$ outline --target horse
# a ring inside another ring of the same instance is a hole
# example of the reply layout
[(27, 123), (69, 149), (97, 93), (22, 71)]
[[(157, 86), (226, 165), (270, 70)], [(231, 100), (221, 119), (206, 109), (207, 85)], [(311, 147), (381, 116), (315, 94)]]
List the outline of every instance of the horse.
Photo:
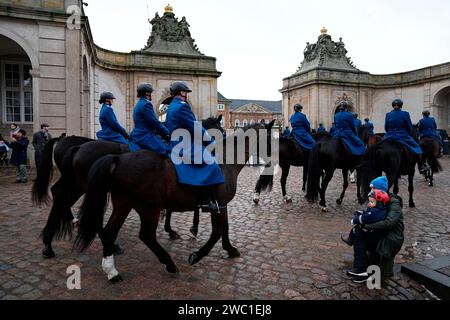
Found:
[[(326, 205), (325, 195), (327, 187), (333, 176), (336, 169), (342, 169), (343, 180), (343, 189), (340, 196), (336, 201), (337, 205), (341, 205), (348, 185), (348, 174), (350, 170), (355, 170), (361, 161), (361, 156), (355, 156), (350, 153), (348, 149), (342, 141), (334, 138), (328, 133), (322, 133), (310, 153), (308, 169), (307, 190), (305, 197), (309, 202), (315, 202), (320, 195), (320, 204), (322, 211), (329, 211)], [(360, 199), (360, 177), (357, 173), (357, 195)], [(322, 182), (319, 181), (322, 176)]]
[(417, 158), (407, 147), (396, 141), (388, 139), (381, 142), (368, 148), (362, 158), (360, 167), (361, 181), (361, 192), (363, 196), (359, 197), (359, 202), (362, 204), (366, 202), (370, 189), (369, 185), (372, 180), (382, 175), (382, 172), (385, 172), (389, 183), (389, 189), (394, 185), (393, 192), (397, 195), (399, 191), (398, 180), (402, 175), (408, 175), (409, 207), (415, 207), (413, 196), (414, 189), (413, 182)]
[(440, 146), (439, 142), (435, 139), (430, 137), (424, 137), (419, 140), (418, 125), (413, 125), (413, 137), (418, 144), (421, 148), (423, 153), (421, 157), (422, 161), (426, 168), (425, 173), (423, 174), (426, 180), (429, 181), (429, 185), (430, 187), (434, 186), (434, 181), (433, 174), (442, 171), (442, 167), (437, 159), (440, 151)]
[[(308, 163), (309, 151), (302, 150), (297, 144), (294, 139), (290, 139), (282, 137), (279, 140), (279, 158), (278, 163), (282, 171), (282, 175), (280, 180), (282, 192), (282, 195), (286, 203), (292, 203), (292, 198), (286, 193), (286, 184), (290, 169), (291, 166), (299, 167), (303, 166), (303, 184), (302, 191), (305, 191), (305, 189), (307, 178)], [(260, 192), (267, 190), (270, 191), (273, 185), (273, 173), (268, 172), (261, 175), (260, 176), (255, 186), (255, 194), (253, 200), (255, 204), (259, 203)], [(266, 167), (271, 166), (270, 162)]]
[[(72, 222), (74, 218), (70, 209), (85, 192), (86, 177), (91, 166), (98, 158), (108, 154), (120, 154), (130, 152), (127, 145), (104, 141), (96, 141), (85, 137), (72, 136), (60, 140), (56, 138), (49, 141), (44, 148), (42, 158), (37, 171), (37, 177), (33, 184), (32, 193), (33, 202), (38, 205), (49, 202), (48, 187), (51, 180), (53, 169), (53, 162), (52, 157), (54, 144), (58, 142), (54, 149), (54, 158), (61, 175), (57, 182), (51, 188), (53, 202), (46, 225), (40, 235), (44, 243), (43, 256), (47, 258), (54, 258), (55, 254), (52, 248), (52, 244), (53, 238), (60, 239), (67, 235), (71, 236), (73, 227)], [(216, 118), (211, 117), (201, 122), (206, 129), (220, 128), (221, 117)], [(171, 229), (170, 222), (171, 211), (166, 221), (166, 225), (165, 229), (173, 240), (178, 238), (176, 232)], [(193, 230), (198, 229), (198, 212), (195, 212)], [(74, 167), (79, 164), (82, 166), (75, 175)], [(116, 253), (121, 253), (122, 249), (116, 245)]]
[[(178, 269), (165, 249), (161, 247), (156, 238), (156, 233), (161, 209), (165, 208), (174, 211), (191, 211), (198, 207), (198, 187), (179, 184), (173, 162), (168, 158), (149, 151), (140, 152), (105, 156), (97, 161), (90, 170), (86, 194), (80, 212), (80, 224), (74, 247), (82, 251), (86, 250), (98, 234), (103, 244), (103, 255), (102, 268), (107, 275), (109, 281), (114, 282), (123, 280), (114, 265), (114, 242), (120, 229), (133, 208), (140, 216), (141, 224), (139, 237), (148, 248), (152, 250), (169, 273), (177, 273)], [(222, 141), (225, 146), (232, 143), (236, 151), (239, 140), (244, 139), (244, 163), (237, 163), (238, 154), (234, 153), (234, 163), (225, 163), (220, 166), (226, 182), (213, 188), (214, 197), (220, 208), (220, 213), (211, 213), (212, 232), (208, 241), (200, 250), (193, 253), (189, 256), (189, 264), (194, 265), (207, 255), (219, 239), (222, 238), (222, 246), (228, 253), (231, 258), (240, 256), (239, 250), (230, 244), (227, 205), (234, 197), (236, 193), (238, 176), (252, 153), (250, 149), (256, 147), (246, 136), (249, 129), (254, 130), (258, 145), (261, 138), (266, 138), (269, 142), (274, 121), (269, 124), (256, 123), (236, 132)], [(105, 227), (103, 227), (103, 218), (107, 203), (107, 196), (110, 191), (113, 210), (111, 216)], [(226, 156), (228, 150), (224, 148), (224, 158), (228, 160)]]

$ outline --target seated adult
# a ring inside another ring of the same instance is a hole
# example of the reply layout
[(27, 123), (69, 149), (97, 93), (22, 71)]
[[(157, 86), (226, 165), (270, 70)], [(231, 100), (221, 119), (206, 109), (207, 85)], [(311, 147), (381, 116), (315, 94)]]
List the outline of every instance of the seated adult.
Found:
[[(366, 282), (370, 275), (366, 272), (369, 265), (369, 259), (368, 252), (375, 253), (381, 259), (393, 260), (395, 256), (400, 250), (404, 241), (404, 228), (402, 208), (402, 201), (400, 197), (392, 193), (389, 193), (390, 199), (388, 206), (387, 218), (372, 224), (367, 224), (362, 228), (356, 228), (354, 233), (353, 244), (354, 257), (353, 268), (347, 271), (347, 275), (351, 277), (354, 282), (358, 283), (362, 283)], [(371, 182), (370, 186), (372, 190), (379, 190), (388, 192), (388, 180), (384, 177), (379, 177)]]
[(97, 132), (97, 138), (101, 141), (108, 141), (125, 144), (129, 144), (127, 140), (129, 136), (125, 129), (120, 125), (115, 115), (112, 105), (115, 98), (111, 92), (103, 92), (100, 97), (99, 103), (103, 105), (102, 106), (99, 116), (99, 121), (101, 126), (101, 130)]
[(371, 136), (375, 135), (374, 134), (374, 126), (372, 122), (371, 122), (369, 118), (365, 118), (364, 121), (365, 121), (363, 125), (366, 129), (368, 131), (368, 135)]
[(324, 124), (320, 123), (318, 129), (317, 127), (317, 131), (318, 133), (325, 132), (326, 130), (326, 128), (322, 125)]
[(133, 111), (133, 118), (135, 126), (130, 136), (130, 150), (133, 152), (141, 150), (150, 150), (162, 155), (166, 155), (167, 151), (167, 147), (163, 140), (170, 141), (170, 132), (157, 118), (151, 101), (152, 99), (152, 93), (154, 90), (152, 85), (147, 83), (139, 85), (137, 89), (137, 95), (139, 99)]
[(315, 143), (311, 135), (311, 129), (310, 124), (305, 114), (302, 113), (303, 107), (299, 104), (295, 104), (294, 109), (295, 113), (291, 116), (290, 120), (292, 128), (291, 134), (294, 138), (300, 148), (305, 151), (309, 151), (313, 148)]
[(365, 153), (365, 148), (364, 144), (358, 136), (358, 134), (355, 125), (354, 115), (348, 111), (349, 106), (346, 101), (342, 101), (340, 105), (340, 110), (335, 116), (335, 130), (333, 130), (332, 135), (333, 137), (341, 140), (347, 147), (350, 153), (355, 156), (361, 156)]
[(437, 129), (437, 125), (435, 120), (434, 117), (430, 117), (430, 111), (426, 110), (421, 114), (423, 114), (423, 118), (419, 121), (419, 125), (418, 126), (420, 139), (427, 137), (435, 140), (439, 143), (441, 147), (443, 146), (443, 142), (439, 133)]
[(283, 133), (283, 138), (289, 139), (288, 138), (290, 137), (291, 133), (291, 131), (290, 131), (288, 126), (286, 127), (285, 128), (285, 129)]

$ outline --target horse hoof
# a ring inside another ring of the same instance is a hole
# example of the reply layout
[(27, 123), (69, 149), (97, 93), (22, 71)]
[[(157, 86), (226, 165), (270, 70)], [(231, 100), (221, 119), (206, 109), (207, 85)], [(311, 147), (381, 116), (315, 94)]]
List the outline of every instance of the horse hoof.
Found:
[(169, 232), (170, 241), (171, 240), (177, 240), (181, 238), (179, 234), (177, 232), (173, 231), (171, 232)]
[(195, 252), (193, 253), (189, 256), (189, 263), (191, 266), (199, 262), (201, 259), (198, 254), (198, 253)]
[(259, 203), (259, 198), (254, 198), (253, 200), (254, 204), (258, 205)]
[(47, 259), (50, 259), (55, 257), (56, 256), (54, 252), (51, 248), (47, 248), (47, 247), (42, 251), (42, 255)]
[(415, 203), (414, 202), (410, 202), (409, 205), (410, 208), (415, 208)]
[(118, 275), (117, 275), (109, 280), (112, 283), (117, 283), (123, 281), (123, 279), (119, 273)]
[(118, 255), (122, 255), (125, 251), (120, 245), (116, 244), (115, 243), (114, 248), (113, 255), (118, 256)]
[(234, 248), (230, 249), (232, 250), (228, 250), (229, 257), (231, 258), (235, 258), (240, 257), (240, 253), (238, 249)]
[(195, 237), (197, 237), (198, 232), (198, 228), (192, 227), (190, 229), (191, 234)]
[(292, 203), (293, 201), (291, 197), (289, 196), (285, 196), (284, 199), (286, 203)]
[(341, 200), (343, 199), (337, 199), (336, 201), (337, 205), (341, 205), (343, 201)]
[(329, 211), (328, 207), (323, 207), (321, 208), (322, 212), (329, 212)]
[(179, 272), (179, 269), (174, 265), (171, 266), (167, 265), (166, 266), (166, 271), (170, 273), (174, 274)]

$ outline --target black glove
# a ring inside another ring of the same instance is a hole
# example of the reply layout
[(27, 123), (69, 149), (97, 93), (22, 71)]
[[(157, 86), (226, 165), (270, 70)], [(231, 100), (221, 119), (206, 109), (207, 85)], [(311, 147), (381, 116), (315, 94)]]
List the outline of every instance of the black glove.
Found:
[(130, 138), (128, 133), (125, 132), (123, 135), (126, 140), (130, 140), (128, 139)]
[(163, 138), (165, 141), (169, 143), (171, 140), (171, 136), (169, 135), (164, 135)]

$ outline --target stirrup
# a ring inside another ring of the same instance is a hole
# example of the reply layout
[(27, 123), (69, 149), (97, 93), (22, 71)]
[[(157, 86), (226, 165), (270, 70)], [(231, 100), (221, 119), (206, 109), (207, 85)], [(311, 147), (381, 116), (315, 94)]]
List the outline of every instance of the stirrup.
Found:
[(212, 201), (212, 200), (207, 204), (200, 205), (200, 207), (202, 211), (203, 212), (216, 213), (220, 213), (220, 208), (217, 201)]

